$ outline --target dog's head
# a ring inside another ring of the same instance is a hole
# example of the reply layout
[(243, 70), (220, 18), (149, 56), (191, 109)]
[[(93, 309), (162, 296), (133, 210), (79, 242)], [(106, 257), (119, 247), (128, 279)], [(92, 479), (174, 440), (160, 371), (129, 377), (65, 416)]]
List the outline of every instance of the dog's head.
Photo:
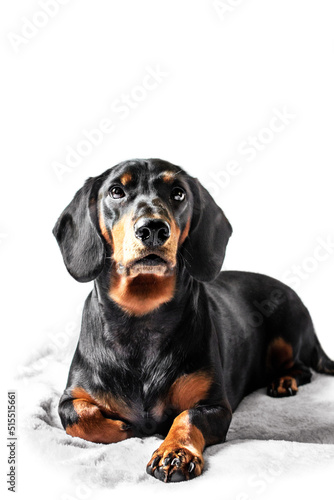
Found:
[[(129, 301), (128, 291), (148, 290), (149, 284), (153, 296), (164, 288), (169, 291), (163, 297), (165, 302), (172, 298), (178, 261), (183, 263), (190, 274), (199, 281), (212, 281), (220, 271), (226, 248), (232, 229), (224, 214), (204, 187), (195, 179), (178, 167), (162, 160), (152, 159), (127, 161), (117, 165), (98, 177), (88, 179), (58, 219), (53, 231), (61, 250), (67, 270), (78, 281), (85, 282), (97, 278), (106, 265), (107, 258), (111, 257), (112, 267), (112, 276), (110, 294), (116, 301)], [(141, 303), (138, 310), (147, 312)]]

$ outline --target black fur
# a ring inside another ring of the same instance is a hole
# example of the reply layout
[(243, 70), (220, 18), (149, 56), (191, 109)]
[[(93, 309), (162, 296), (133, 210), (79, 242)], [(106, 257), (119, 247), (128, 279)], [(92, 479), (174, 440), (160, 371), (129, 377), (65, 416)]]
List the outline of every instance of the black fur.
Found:
[[(85, 303), (80, 339), (73, 359), (65, 392), (60, 402), (59, 411), (64, 428), (78, 421), (71, 402), (71, 390), (78, 385), (93, 394), (111, 394), (122, 399), (131, 409), (131, 418), (128, 422), (136, 436), (167, 433), (176, 415), (175, 409), (166, 407), (162, 416), (156, 419), (153, 410), (158, 401), (166, 397), (173, 382), (182, 375), (200, 371), (212, 374), (213, 381), (208, 397), (189, 410), (190, 419), (202, 432), (207, 445), (224, 441), (231, 419), (231, 414), (245, 395), (272, 382), (275, 378), (287, 374), (290, 370), (271, 372), (267, 360), (269, 344), (276, 338), (282, 338), (293, 348), (294, 368), (298, 367), (298, 383), (307, 383), (311, 377), (309, 367), (328, 373), (334, 373), (334, 364), (323, 352), (315, 333), (309, 313), (294, 291), (279, 281), (260, 274), (233, 271), (219, 272), (224, 258), (226, 246), (232, 229), (224, 214), (201, 184), (181, 169), (161, 160), (136, 160), (120, 164), (99, 177), (89, 179), (60, 217), (54, 229), (68, 272), (79, 281), (89, 281), (95, 279), (94, 288)], [(162, 211), (167, 205), (182, 232), (191, 216), (190, 231), (178, 254), (176, 290), (172, 299), (152, 312), (141, 317), (128, 315), (109, 297), (108, 292), (112, 262), (112, 250), (102, 237), (97, 221), (99, 201), (106, 199), (113, 180), (129, 169), (133, 172), (133, 180), (126, 204), (113, 209), (112, 204), (106, 205), (106, 214), (114, 225), (130, 205), (138, 215), (151, 205)], [(176, 171), (178, 180), (187, 193), (187, 204), (181, 208), (170, 203), (169, 196), (171, 186), (157, 184), (156, 177), (164, 170)]]

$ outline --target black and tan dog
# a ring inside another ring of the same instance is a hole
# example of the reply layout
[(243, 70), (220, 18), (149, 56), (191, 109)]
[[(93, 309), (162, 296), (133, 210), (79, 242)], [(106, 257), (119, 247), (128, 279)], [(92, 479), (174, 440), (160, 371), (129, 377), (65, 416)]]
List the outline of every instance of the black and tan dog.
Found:
[(178, 167), (159, 159), (127, 161), (86, 182), (57, 221), (54, 231), (69, 273), (79, 282), (96, 281), (84, 307), (80, 339), (71, 365), (67, 386), (58, 406), (61, 421), (68, 434), (98, 443), (114, 443), (135, 436), (162, 434), (165, 438), (148, 463), (146, 472), (163, 481), (179, 481), (200, 475), (204, 465), (203, 452), (205, 446), (225, 441), (232, 413), (245, 395), (258, 388), (267, 386), (269, 395), (275, 397), (296, 395), (299, 385), (311, 382), (310, 367), (321, 373), (334, 374), (334, 364), (323, 351), (315, 334), (310, 315), (295, 292), (281, 282), (260, 274), (230, 271), (220, 272), (226, 248), (232, 229), (223, 212), (197, 180)]

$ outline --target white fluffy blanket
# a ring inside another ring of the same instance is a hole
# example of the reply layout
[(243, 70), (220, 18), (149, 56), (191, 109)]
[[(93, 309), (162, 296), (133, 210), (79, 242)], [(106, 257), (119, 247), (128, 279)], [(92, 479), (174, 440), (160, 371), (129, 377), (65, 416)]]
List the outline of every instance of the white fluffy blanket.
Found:
[[(73, 343), (65, 349), (53, 349), (48, 345), (29, 361), (21, 371), (19, 383), (20, 427), (26, 453), (21, 454), (23, 462), (30, 462), (35, 449), (36, 464), (48, 464), (43, 473), (52, 487), (45, 491), (45, 482), (33, 483), (34, 479), (27, 472), (23, 475), (21, 491), (29, 488), (29, 480), (35, 498), (58, 498), (68, 500), (116, 498), (116, 494), (129, 494), (124, 498), (164, 498), (171, 495), (184, 495), (195, 498), (206, 499), (210, 491), (215, 491), (213, 498), (244, 500), (262, 498), (292, 498), (294, 492), (300, 499), (319, 497), (322, 492), (333, 495), (334, 451), (334, 377), (314, 374), (311, 384), (301, 387), (298, 396), (281, 399), (274, 399), (267, 396), (263, 388), (245, 398), (234, 415), (226, 443), (208, 448), (204, 455), (206, 461), (204, 475), (188, 483), (164, 484), (145, 473), (146, 464), (161, 441), (160, 437), (134, 438), (115, 444), (101, 445), (68, 436), (62, 428), (57, 411), (58, 401), (65, 384), (74, 347)], [(21, 466), (27, 471), (33, 464), (25, 463)]]

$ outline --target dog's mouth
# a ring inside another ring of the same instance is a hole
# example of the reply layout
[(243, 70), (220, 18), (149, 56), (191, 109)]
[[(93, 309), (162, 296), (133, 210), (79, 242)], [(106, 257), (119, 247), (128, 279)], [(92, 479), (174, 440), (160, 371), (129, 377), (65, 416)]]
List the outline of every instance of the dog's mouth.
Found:
[(167, 265), (167, 261), (163, 259), (163, 258), (156, 254), (152, 253), (142, 258), (135, 261), (135, 265), (150, 266), (154, 266)]
[(161, 256), (155, 253), (151, 253), (138, 259), (134, 260), (126, 266), (118, 263), (117, 268), (118, 273), (123, 275), (130, 276), (134, 277), (140, 274), (153, 274), (161, 276), (167, 276), (172, 274), (174, 269), (171, 263), (165, 259)]

